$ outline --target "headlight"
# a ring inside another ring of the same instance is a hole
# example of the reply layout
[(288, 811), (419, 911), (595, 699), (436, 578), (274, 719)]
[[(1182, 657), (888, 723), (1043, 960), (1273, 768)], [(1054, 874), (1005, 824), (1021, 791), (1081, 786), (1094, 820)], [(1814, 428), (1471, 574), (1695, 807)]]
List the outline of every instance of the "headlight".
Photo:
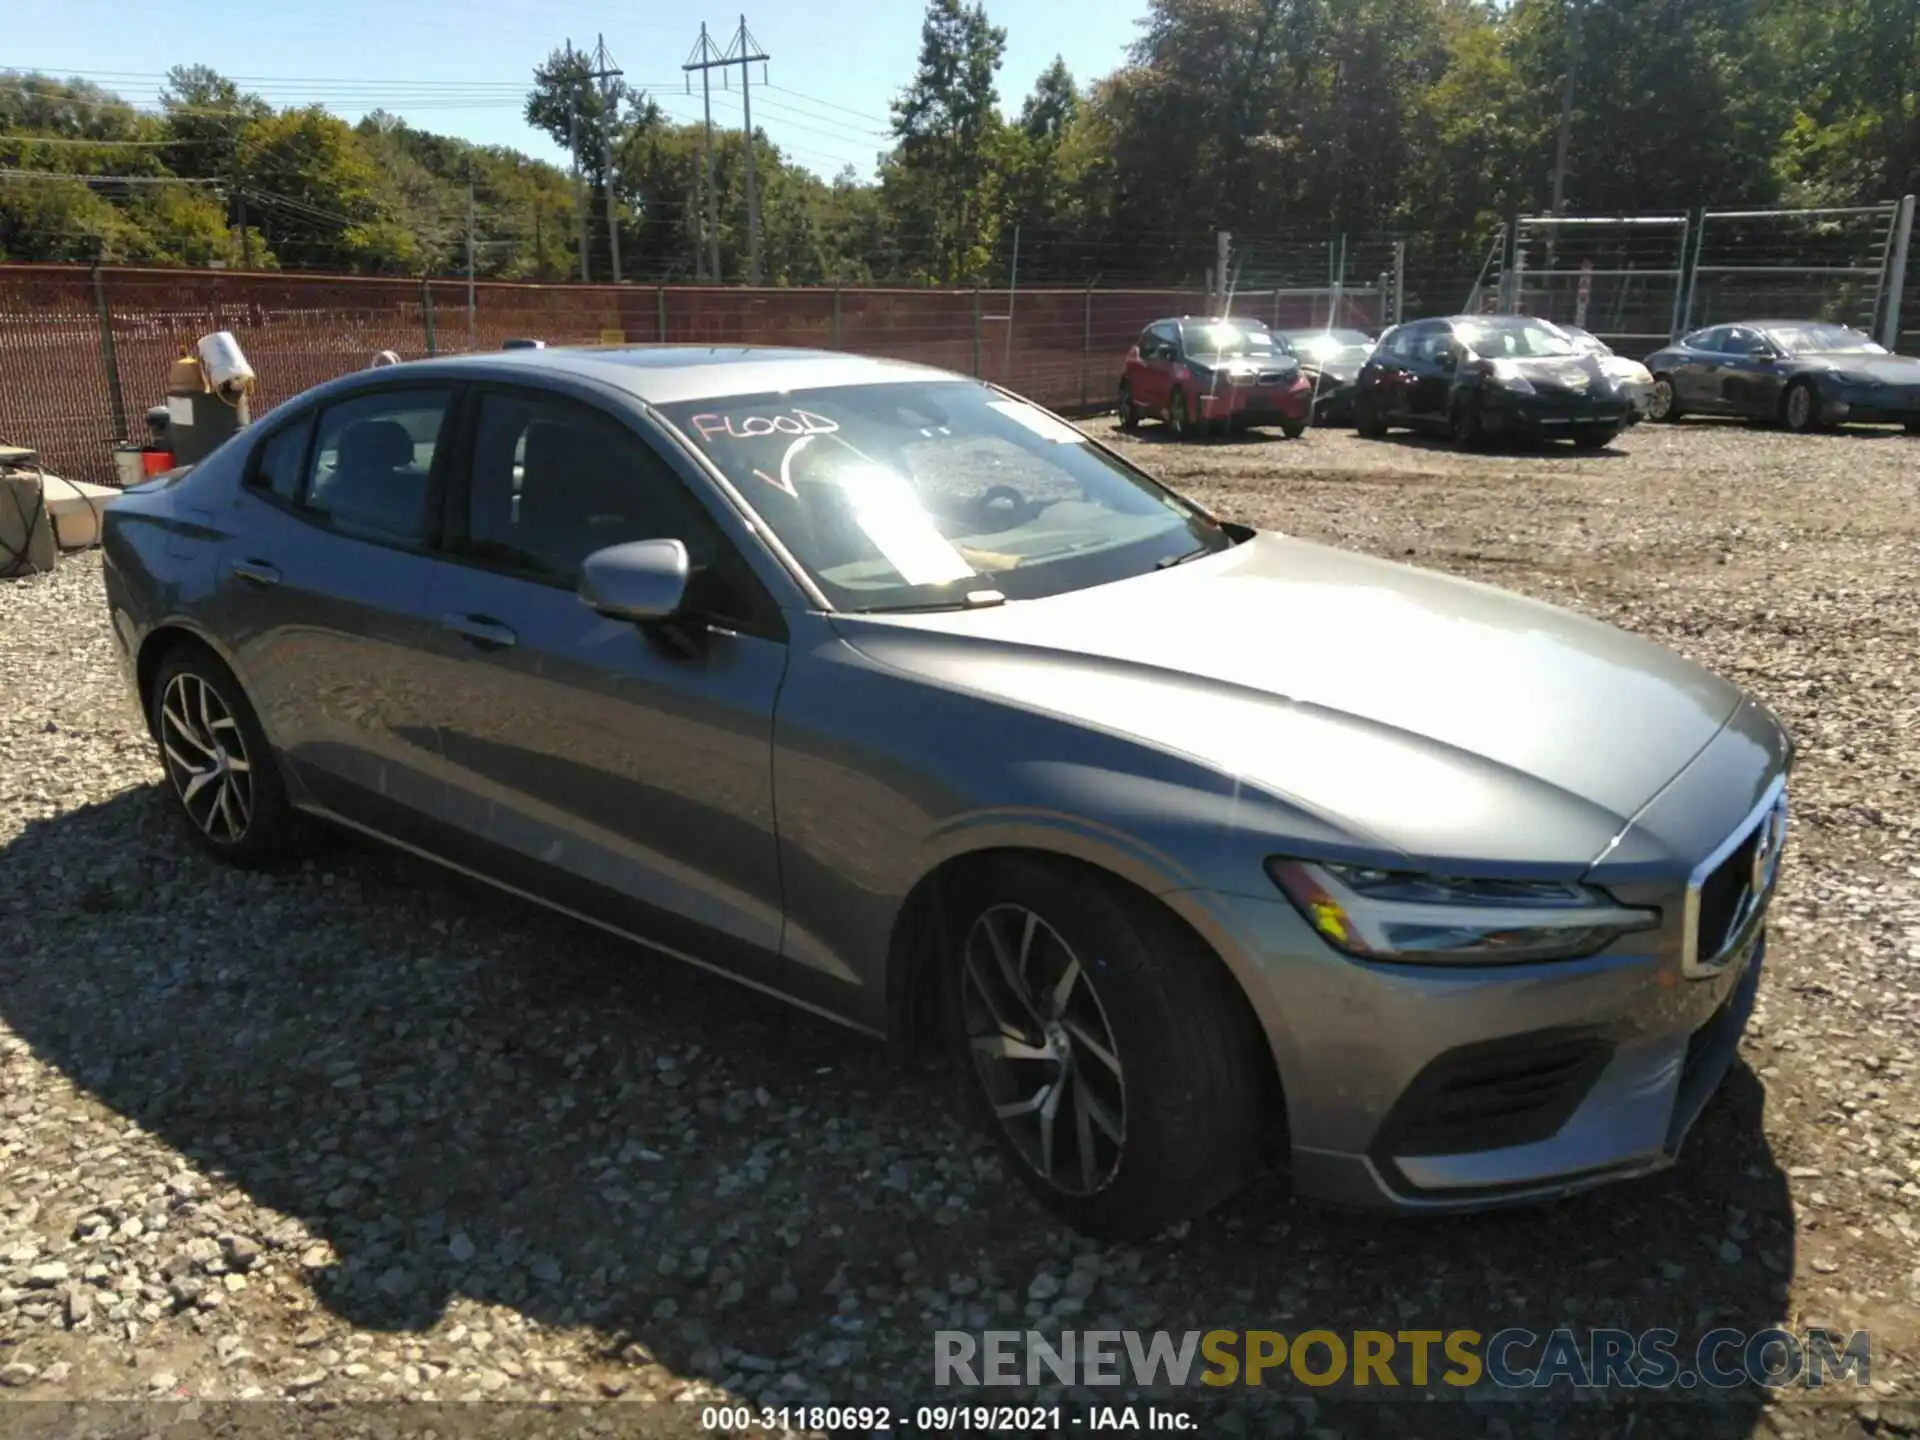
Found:
[(1267, 863), (1271, 877), (1313, 927), (1329, 943), (1354, 958), (1407, 963), (1491, 964), (1576, 958), (1594, 953), (1621, 935), (1657, 926), (1658, 911), (1622, 907), (1601, 890), (1575, 883), (1461, 879), (1275, 857)]
[(1632, 385), (1649, 386), (1653, 383), (1651, 373), (1643, 366), (1636, 363), (1629, 362), (1612, 368), (1610, 372), (1612, 376), (1618, 383)]
[(1497, 360), (1491, 363), (1488, 373), (1491, 379), (1501, 387), (1515, 393), (1524, 394), (1535, 394), (1535, 386), (1509, 361)]

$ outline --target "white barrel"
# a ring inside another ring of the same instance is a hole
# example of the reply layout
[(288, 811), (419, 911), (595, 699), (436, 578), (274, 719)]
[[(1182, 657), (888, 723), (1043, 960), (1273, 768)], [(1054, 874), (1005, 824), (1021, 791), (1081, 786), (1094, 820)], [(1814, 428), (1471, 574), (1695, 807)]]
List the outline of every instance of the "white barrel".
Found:
[(214, 390), (228, 392), (245, 392), (251, 385), (256, 375), (232, 333), (221, 331), (202, 337), (198, 342), (197, 348), (208, 383)]

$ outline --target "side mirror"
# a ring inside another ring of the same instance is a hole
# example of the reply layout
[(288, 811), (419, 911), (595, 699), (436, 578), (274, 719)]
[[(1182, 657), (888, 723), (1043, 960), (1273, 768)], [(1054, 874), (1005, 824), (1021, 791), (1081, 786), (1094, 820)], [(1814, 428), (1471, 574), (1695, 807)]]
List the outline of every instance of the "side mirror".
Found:
[(690, 577), (690, 560), (684, 543), (677, 539), (650, 539), (606, 547), (585, 557), (577, 591), (582, 601), (601, 615), (638, 624), (655, 624), (673, 619), (683, 608)]
[(1752, 358), (1763, 363), (1772, 361), (1777, 358), (1776, 353), (1770, 345), (1762, 342), (1752, 347), (1750, 354)]
[(1459, 353), (1451, 349), (1444, 349), (1437, 352), (1435, 356), (1435, 362), (1441, 370), (1450, 372), (1457, 370), (1460, 360)]

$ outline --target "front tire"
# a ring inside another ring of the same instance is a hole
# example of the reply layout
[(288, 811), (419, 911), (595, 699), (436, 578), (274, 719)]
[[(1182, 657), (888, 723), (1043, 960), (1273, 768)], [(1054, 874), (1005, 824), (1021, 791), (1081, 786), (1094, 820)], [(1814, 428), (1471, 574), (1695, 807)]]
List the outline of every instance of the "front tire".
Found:
[(277, 764), (255, 714), (231, 671), (210, 653), (196, 647), (177, 651), (162, 662), (150, 695), (150, 721), (176, 809), (201, 845), (232, 864), (261, 866), (285, 858), (296, 840), (296, 818), (288, 801)]
[(1383, 438), (1388, 433), (1388, 426), (1376, 400), (1366, 397), (1357, 397), (1354, 406), (1354, 425), (1357, 435), (1362, 438), (1373, 439)]
[(1456, 447), (1462, 449), (1478, 449), (1484, 444), (1484, 430), (1478, 404), (1469, 397), (1461, 397), (1454, 402), (1450, 420), (1450, 434)]
[(1781, 401), (1781, 418), (1788, 429), (1796, 433), (1810, 433), (1825, 427), (1820, 398), (1812, 383), (1805, 380), (1797, 380), (1788, 387)]
[(1175, 388), (1170, 396), (1168, 414), (1168, 424), (1176, 438), (1184, 441), (1192, 438), (1194, 433), (1194, 423), (1191, 417), (1185, 392), (1181, 389)]
[(1281, 420), (1281, 428), (1284, 435), (1291, 440), (1296, 440), (1302, 437), (1308, 427), (1306, 421), (1292, 420)]
[(1122, 431), (1133, 432), (1138, 429), (1142, 414), (1134, 401), (1129, 383), (1124, 380), (1120, 383), (1118, 403), (1119, 422)]
[(1047, 1206), (1082, 1231), (1110, 1239), (1139, 1239), (1210, 1208), (1243, 1185), (1260, 1164), (1264, 1123), (1278, 1104), (1259, 1026), (1233, 978), (1216, 956), (1159, 903), (1100, 873), (1053, 857), (1003, 854), (974, 871), (952, 898), (945, 1014), (948, 1041), (971, 1109), (1013, 1168)]

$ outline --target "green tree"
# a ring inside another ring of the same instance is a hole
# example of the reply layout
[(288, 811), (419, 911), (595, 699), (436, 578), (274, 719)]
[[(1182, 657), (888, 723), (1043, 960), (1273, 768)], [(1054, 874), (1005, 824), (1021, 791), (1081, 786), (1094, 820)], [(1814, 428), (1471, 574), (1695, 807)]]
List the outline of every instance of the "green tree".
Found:
[(924, 21), (916, 76), (892, 104), (895, 148), (884, 164), (883, 199), (907, 233), (912, 251), (930, 278), (946, 284), (981, 275), (998, 240), (999, 220), (988, 184), (1001, 178), (993, 165), (1004, 122), (999, 115), (995, 78), (1005, 50), (1006, 31), (989, 23), (983, 4), (954, 0), (930, 0)]

